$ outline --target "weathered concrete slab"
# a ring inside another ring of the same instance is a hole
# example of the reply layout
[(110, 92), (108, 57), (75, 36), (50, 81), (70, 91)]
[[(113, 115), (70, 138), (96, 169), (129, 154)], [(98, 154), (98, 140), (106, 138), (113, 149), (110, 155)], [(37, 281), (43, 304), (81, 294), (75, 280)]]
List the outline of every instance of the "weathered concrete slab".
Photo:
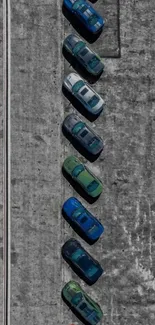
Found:
[(4, 269), (3, 260), (3, 204), (4, 200), (3, 191), (3, 174), (4, 170), (3, 161), (3, 120), (4, 116), (3, 107), (3, 4), (1, 0), (0, 3), (0, 323), (4, 322), (3, 321), (3, 302), (4, 304), (3, 297), (3, 292), (4, 272), (3, 267)]
[[(147, 2), (121, 1), (121, 33), (122, 59), (105, 59), (105, 72), (97, 83), (92, 86), (106, 99), (106, 111), (93, 123), (88, 122), (101, 136), (105, 142), (105, 151), (93, 165), (82, 158), (95, 173), (101, 177), (104, 185), (103, 193), (97, 202), (91, 205), (78, 195), (61, 174), (61, 165), (67, 154), (79, 154), (61, 133), (61, 124), (65, 115), (74, 110), (61, 93), (61, 85), (64, 75), (72, 70), (61, 54), (61, 45), (66, 32), (66, 26), (61, 11), (61, 2), (48, 0), (18, 1), (12, 0), (12, 7), (12, 173), (12, 278), (11, 324), (63, 324), (80, 323), (61, 300), (60, 293), (64, 283), (73, 278), (79, 281), (84, 288), (94, 297), (103, 308), (104, 314), (103, 324), (127, 325), (153, 325), (155, 318), (154, 242), (155, 236), (154, 213), (155, 174), (154, 169), (155, 160), (154, 113), (154, 80), (153, 61), (155, 46), (153, 11), (155, 5), (153, 1)], [(65, 240), (72, 236), (78, 237), (61, 217), (61, 204), (71, 195), (78, 197), (85, 206), (98, 216), (105, 226), (105, 233), (99, 242), (90, 247), (81, 240), (81, 242), (90, 253), (99, 259), (106, 273), (93, 287), (88, 287), (74, 274), (60, 257), (60, 249)], [(94, 6), (100, 5), (102, 1), (97, 1)], [(106, 1), (105, 6), (111, 5)]]

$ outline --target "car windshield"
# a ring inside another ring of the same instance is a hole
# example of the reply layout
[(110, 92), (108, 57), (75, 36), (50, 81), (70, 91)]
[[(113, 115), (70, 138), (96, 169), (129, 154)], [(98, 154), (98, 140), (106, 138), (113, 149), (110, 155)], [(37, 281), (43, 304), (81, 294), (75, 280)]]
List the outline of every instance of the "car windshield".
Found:
[(85, 43), (83, 41), (80, 41), (74, 46), (73, 50), (73, 54), (77, 54), (81, 49), (85, 47)]
[(95, 95), (93, 95), (93, 96), (88, 102), (88, 103), (91, 108), (95, 106), (97, 106), (95, 105), (99, 102), (99, 98)]
[(99, 64), (100, 60), (98, 57), (94, 56), (89, 62), (89, 64), (90, 68), (94, 68)]
[(97, 189), (98, 185), (99, 186), (98, 182), (94, 180), (95, 181), (93, 181), (89, 184), (87, 188), (88, 192), (92, 192)]
[(89, 8), (84, 4), (80, 4), (82, 5), (79, 7), (80, 12), (83, 13)]
[(73, 4), (72, 8), (75, 10), (78, 9), (81, 4), (83, 4), (83, 0), (71, 0), (71, 1)]
[(73, 212), (72, 216), (73, 218), (77, 218), (79, 216), (83, 213), (84, 209), (85, 208), (81, 207), (77, 209)]
[(71, 303), (76, 306), (82, 301), (82, 293), (80, 292), (78, 293), (72, 298)]
[(95, 25), (98, 21), (98, 16), (95, 14), (93, 14), (93, 15), (89, 17), (88, 21), (90, 25)]
[(85, 84), (82, 80), (80, 80), (76, 82), (72, 88), (73, 93), (77, 93)]
[(73, 171), (72, 174), (73, 177), (77, 177), (83, 170), (84, 172), (84, 167), (81, 163), (80, 165), (76, 166)]
[(76, 125), (72, 128), (72, 132), (73, 134), (77, 134), (82, 128), (83, 130), (83, 128), (85, 125), (85, 123), (81, 122), (80, 122), (76, 123)]
[(86, 272), (90, 269), (91, 269), (93, 265), (92, 266), (92, 261), (91, 261), (83, 250), (79, 249), (74, 253), (73, 252), (72, 259), (73, 260), (78, 263), (78, 265), (82, 270)]
[(71, 256), (71, 259), (76, 262), (78, 261), (78, 260), (82, 255), (84, 253), (82, 249), (77, 249), (76, 252), (75, 250)]

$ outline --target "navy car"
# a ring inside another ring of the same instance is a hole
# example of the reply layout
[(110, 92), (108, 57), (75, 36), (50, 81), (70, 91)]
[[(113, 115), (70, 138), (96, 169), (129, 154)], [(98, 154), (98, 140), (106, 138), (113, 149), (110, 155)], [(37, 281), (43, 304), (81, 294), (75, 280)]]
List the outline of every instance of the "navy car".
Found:
[(63, 245), (62, 250), (62, 255), (64, 258), (75, 271), (77, 273), (81, 275), (81, 276), (85, 281), (87, 283), (91, 285), (95, 283), (102, 274), (103, 270), (101, 266), (98, 261), (93, 258), (81, 245), (78, 241), (72, 238), (71, 238)]
[(89, 86), (79, 75), (73, 72), (69, 73), (64, 79), (63, 83), (63, 87), (82, 104), (87, 111), (94, 116), (98, 116), (101, 112), (103, 109), (104, 105), (104, 101), (99, 94), (95, 92), (96, 91)]
[(64, 49), (74, 57), (89, 74), (93, 76), (100, 76), (104, 69), (104, 65), (100, 57), (92, 50), (88, 47), (87, 46), (85, 42), (76, 35), (75, 34), (71, 34), (67, 36), (64, 41), (63, 44)]
[(103, 226), (96, 217), (91, 214), (82, 204), (79, 200), (74, 197), (70, 197), (69, 199), (64, 202), (62, 209), (70, 221), (73, 225), (78, 227), (78, 228), (86, 238), (88, 240), (91, 242), (97, 241), (104, 231), (104, 227)]
[(95, 134), (93, 130), (76, 115), (77, 114), (71, 113), (73, 114), (69, 114), (65, 119), (63, 123), (62, 128), (76, 140), (86, 151), (88, 153), (94, 156), (98, 155), (103, 149), (103, 144), (102, 140), (99, 136)]
[(79, 21), (90, 33), (95, 34), (100, 33), (98, 32), (102, 31), (104, 25), (104, 21), (102, 17), (97, 13), (95, 9), (91, 6), (84, 0), (64, 0), (63, 2), (64, 6), (68, 9), (71, 14), (76, 16), (77, 17)]

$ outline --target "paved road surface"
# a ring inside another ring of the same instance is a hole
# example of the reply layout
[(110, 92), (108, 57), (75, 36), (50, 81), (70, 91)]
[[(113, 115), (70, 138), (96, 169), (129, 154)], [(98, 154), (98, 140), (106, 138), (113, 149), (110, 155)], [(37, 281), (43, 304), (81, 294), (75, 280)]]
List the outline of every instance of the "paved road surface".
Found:
[[(153, 1), (120, 0), (120, 14), (121, 58), (105, 58), (105, 73), (93, 87), (106, 99), (106, 111), (94, 122), (88, 122), (105, 140), (105, 151), (95, 163), (86, 163), (103, 180), (104, 190), (97, 202), (91, 205), (78, 195), (61, 174), (61, 166), (64, 159), (70, 152), (81, 156), (64, 137), (61, 132), (61, 124), (65, 115), (74, 110), (70, 104), (61, 93), (61, 86), (64, 75), (73, 70), (64, 59), (61, 50), (61, 45), (65, 35), (72, 29), (61, 13), (61, 0), (11, 0), (12, 16), (12, 51), (11, 55), (12, 67), (11, 120), (12, 160), (11, 193), (12, 232), (11, 319), (11, 325), (76, 324), (80, 323), (61, 300), (60, 293), (65, 282), (73, 278), (79, 280), (62, 259), (60, 253), (61, 245), (71, 236), (78, 237), (61, 217), (61, 205), (71, 195), (76, 195), (105, 225), (105, 234), (92, 248), (81, 240), (87, 250), (99, 259), (105, 270), (105, 275), (91, 288), (80, 281), (81, 285), (98, 301), (104, 312), (103, 325), (152, 325), (155, 320), (155, 248), (154, 244), (155, 234), (154, 220), (155, 214), (155, 111), (155, 75), (153, 70), (155, 51), (155, 29), (154, 14), (155, 6)], [(101, 8), (107, 23), (101, 42), (97, 41), (96, 45), (92, 45), (103, 56), (118, 56), (118, 45), (117, 4), (116, 0), (106, 1), (98, 0), (94, 6)]]

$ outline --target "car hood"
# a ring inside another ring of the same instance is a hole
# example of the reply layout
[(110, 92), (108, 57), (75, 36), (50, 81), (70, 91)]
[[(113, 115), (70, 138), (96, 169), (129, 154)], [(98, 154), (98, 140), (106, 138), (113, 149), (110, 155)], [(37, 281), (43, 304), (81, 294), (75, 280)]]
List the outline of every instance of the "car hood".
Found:
[(65, 78), (63, 83), (67, 85), (68, 86), (71, 91), (72, 89), (72, 88), (76, 82), (80, 81), (78, 80), (83, 80), (75, 73), (71, 73)]
[(68, 35), (64, 41), (64, 45), (65, 45), (69, 46), (71, 50), (73, 49), (76, 44), (80, 41), (80, 38), (74, 34), (70, 34), (69, 37)]
[(70, 217), (74, 211), (80, 207), (82, 207), (81, 203), (75, 198), (74, 197), (70, 197), (69, 199), (65, 201), (62, 208), (67, 214), (69, 213)]
[(81, 164), (81, 163), (78, 158), (77, 158), (74, 156), (68, 156), (70, 157), (66, 158), (63, 164), (63, 167), (67, 173), (68, 172), (70, 174), (71, 174), (75, 167)]
[(72, 113), (73, 114), (69, 114), (65, 119), (63, 123), (63, 124), (67, 129), (67, 130), (71, 132), (73, 128), (77, 123), (81, 121), (80, 119), (76, 114)]

